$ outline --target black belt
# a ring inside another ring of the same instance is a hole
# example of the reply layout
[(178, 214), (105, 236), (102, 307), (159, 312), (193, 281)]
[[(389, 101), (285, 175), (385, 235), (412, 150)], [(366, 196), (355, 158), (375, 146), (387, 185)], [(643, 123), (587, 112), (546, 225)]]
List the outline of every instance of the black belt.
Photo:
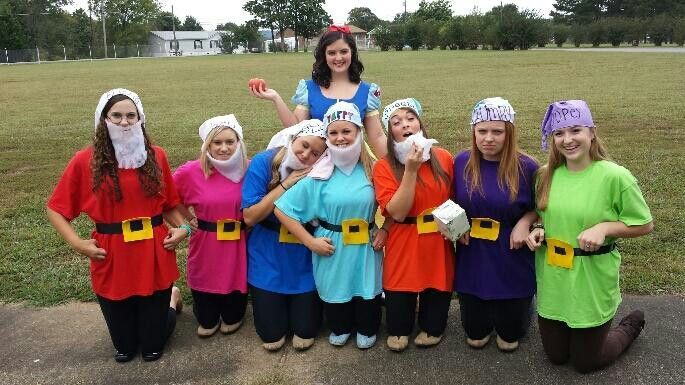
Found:
[[(331, 231), (338, 232), (343, 232), (343, 228), (342, 225), (337, 225), (329, 223), (320, 219), (319, 220), (319, 225), (324, 228)], [(359, 231), (358, 227), (355, 231), (355, 227), (357, 227), (358, 226), (351, 226), (350, 230), (351, 232), (359, 232)], [(372, 223), (369, 223), (369, 229), (373, 228), (374, 222), (370, 222)]]
[[(601, 246), (600, 248), (594, 251), (587, 251), (580, 248), (573, 248), (574, 256), (587, 256), (600, 255), (608, 253), (612, 251), (616, 248), (616, 242), (610, 244)], [(565, 249), (558, 247), (556, 247), (555, 252), (556, 254), (565, 255)], [(545, 243), (547, 242), (542, 242)]]
[[(279, 233), (281, 224), (278, 222), (274, 222), (267, 219), (264, 220), (258, 223), (260, 224), (260, 225), (271, 231)], [(314, 233), (313, 232), (315, 228), (309, 223), (305, 223), (307, 224), (304, 224), (305, 229), (310, 233)]]
[[(123, 234), (122, 226), (122, 222), (116, 223), (95, 223), (97, 233), (104, 234)], [(143, 229), (143, 224), (141, 219), (129, 220), (129, 222), (131, 231), (138, 231)], [(151, 222), (152, 228), (163, 224), (163, 218), (162, 214), (158, 214), (158, 215), (151, 217)]]
[[(209, 232), (217, 232), (217, 222), (210, 222), (202, 220), (198, 218), (197, 220), (198, 224), (198, 229), (203, 230)], [(229, 233), (235, 231), (235, 222), (229, 222), (225, 223), (223, 231)], [(240, 229), (243, 230), (247, 227), (243, 221), (240, 221)]]
[[(417, 224), (417, 217), (405, 217), (403, 221), (397, 221), (394, 223), (403, 224)], [(425, 219), (424, 218), (424, 223), (434, 222), (435, 220), (433, 215), (432, 214), (428, 214), (423, 216)]]

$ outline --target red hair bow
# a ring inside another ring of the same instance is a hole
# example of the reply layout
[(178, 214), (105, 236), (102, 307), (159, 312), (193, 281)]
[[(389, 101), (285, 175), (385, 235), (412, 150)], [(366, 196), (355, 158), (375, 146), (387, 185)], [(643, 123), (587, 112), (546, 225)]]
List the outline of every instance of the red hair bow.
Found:
[(329, 32), (341, 32), (345, 34), (350, 34), (351, 32), (349, 26), (345, 25), (346, 26), (342, 26), (330, 25), (328, 29)]

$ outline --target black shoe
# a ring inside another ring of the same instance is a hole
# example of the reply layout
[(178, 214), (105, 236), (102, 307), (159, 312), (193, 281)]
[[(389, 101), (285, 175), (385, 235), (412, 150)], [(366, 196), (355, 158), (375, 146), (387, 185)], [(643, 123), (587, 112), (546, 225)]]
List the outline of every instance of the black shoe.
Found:
[(640, 310), (634, 310), (619, 322), (619, 327), (621, 327), (631, 336), (635, 339), (639, 336), (644, 327), (646, 322), (644, 318), (644, 312)]
[(132, 360), (135, 356), (135, 352), (125, 353), (123, 353), (117, 352), (114, 357), (116, 362), (123, 363), (128, 362)]
[(161, 352), (151, 352), (147, 353), (143, 352), (142, 355), (142, 359), (147, 362), (155, 361), (162, 357), (163, 353), (163, 352), (159, 351)]

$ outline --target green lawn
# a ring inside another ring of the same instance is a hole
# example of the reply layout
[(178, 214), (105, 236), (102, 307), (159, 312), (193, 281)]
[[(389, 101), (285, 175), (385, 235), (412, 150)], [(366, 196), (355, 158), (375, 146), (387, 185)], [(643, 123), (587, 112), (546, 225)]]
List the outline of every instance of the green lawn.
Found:
[[(261, 54), (190, 58), (173, 58), (0, 66), (0, 291), (0, 301), (24, 301), (45, 306), (70, 300), (91, 300), (87, 261), (70, 250), (49, 225), (44, 214), (45, 202), (70, 156), (91, 141), (94, 108), (101, 93), (113, 87), (127, 87), (141, 94), (152, 139), (167, 150), (173, 167), (197, 157), (200, 144), (196, 129), (207, 117), (234, 112), (243, 126), (250, 154), (262, 149), (280, 125), (270, 103), (252, 98), (247, 91), (247, 79), (260, 76), (289, 100), (298, 80), (308, 76), (313, 58), (311, 53), (278, 55)], [(655, 219), (656, 231), (645, 238), (621, 241), (623, 264), (622, 284), (624, 291), (635, 293), (685, 293), (685, 248), (682, 187), (685, 181), (681, 147), (685, 140), (685, 115), (682, 111), (685, 94), (685, 55), (664, 53), (616, 53), (545, 51), (513, 52), (464, 51), (364, 52), (365, 78), (382, 85), (384, 103), (412, 95), (422, 102), (429, 133), (453, 153), (466, 147), (470, 132), (468, 124), (471, 105), (484, 97), (502, 95), (516, 108), (522, 147), (543, 162), (546, 156), (539, 150), (539, 125), (548, 103), (556, 99), (584, 98), (591, 106), (598, 129), (616, 161), (630, 169), (638, 179)], [(82, 236), (87, 236), (92, 226), (86, 218), (75, 221)], [(179, 251), (179, 265), (185, 266), (185, 250)]]

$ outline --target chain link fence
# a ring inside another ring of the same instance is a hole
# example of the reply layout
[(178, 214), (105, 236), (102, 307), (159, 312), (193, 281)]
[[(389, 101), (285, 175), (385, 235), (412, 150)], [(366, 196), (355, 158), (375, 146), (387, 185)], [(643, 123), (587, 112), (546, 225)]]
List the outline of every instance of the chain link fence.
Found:
[(49, 47), (38, 47), (31, 49), (0, 49), (0, 64), (33, 63), (64, 61), (93, 60), (144, 57), (157, 57), (174, 56), (174, 54), (169, 52), (161, 45), (131, 45), (125, 46), (110, 45), (106, 46), (97, 46), (69, 47), (65, 46)]

